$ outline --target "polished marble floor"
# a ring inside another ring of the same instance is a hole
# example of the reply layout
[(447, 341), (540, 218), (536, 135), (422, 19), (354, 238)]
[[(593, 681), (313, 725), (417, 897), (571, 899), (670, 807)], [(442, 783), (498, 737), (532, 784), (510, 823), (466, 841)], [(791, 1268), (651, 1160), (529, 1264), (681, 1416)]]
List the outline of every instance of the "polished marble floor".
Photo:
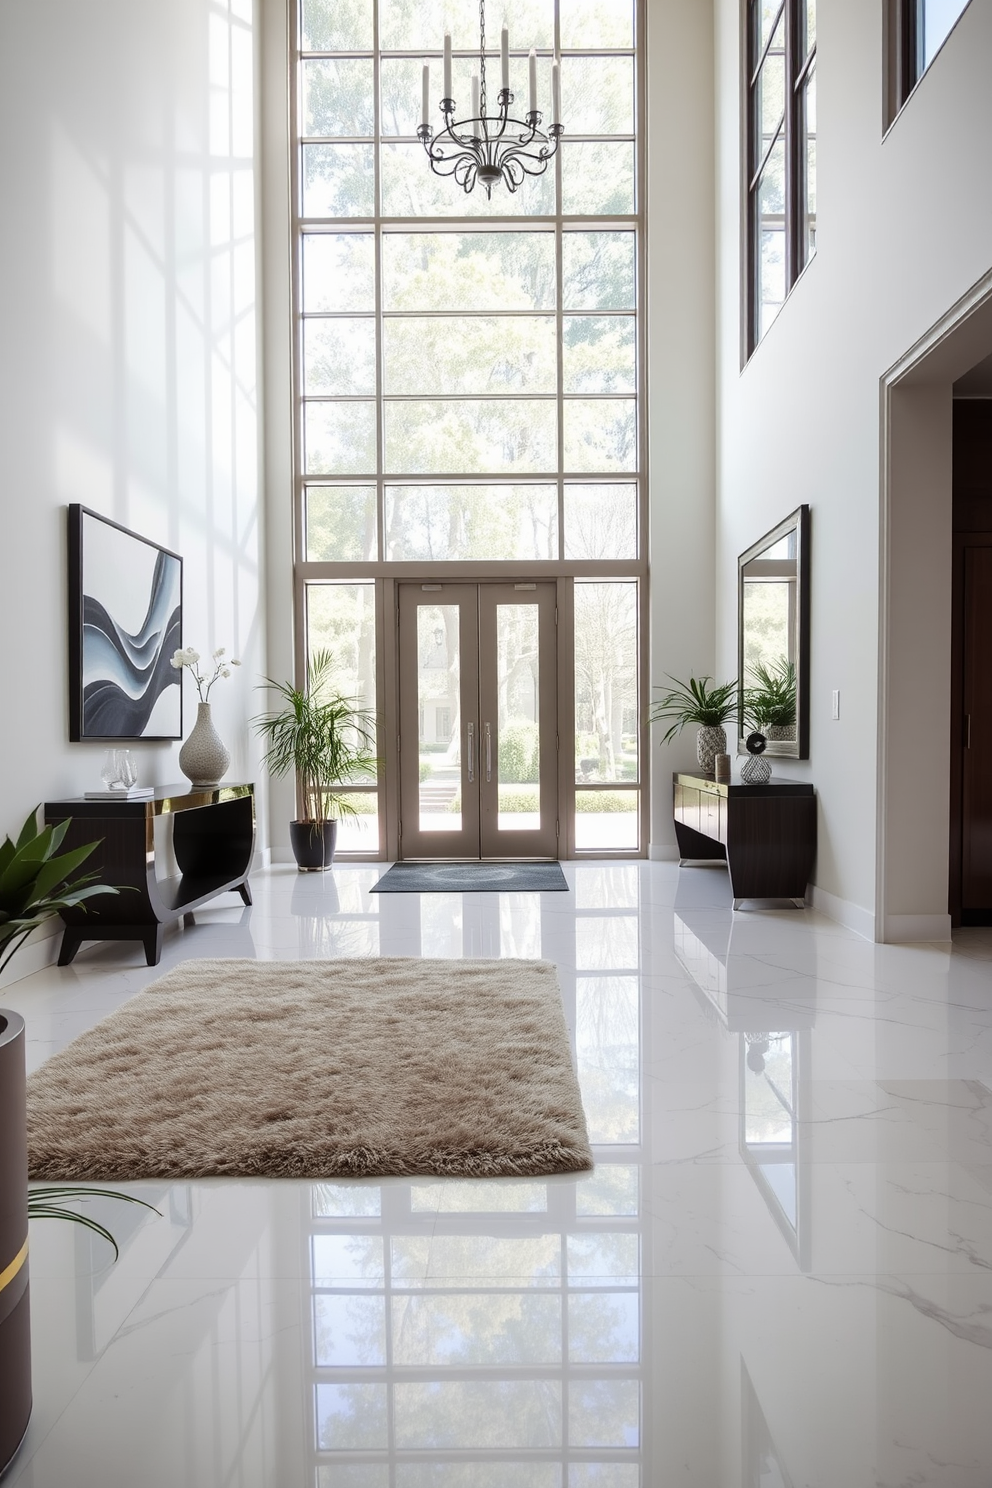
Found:
[(196, 956), (284, 958), (384, 955), (545, 957), (557, 962), (597, 1164), (594, 1173), (549, 1181), (209, 1182), (134, 1185), (162, 1218), (100, 1202), (90, 1210), (117, 1231), (122, 1257), (76, 1226), (34, 1221), (31, 1240), (35, 1413), (8, 1488), (558, 1488), (988, 1488), (992, 1483), (992, 930), (961, 931), (952, 946), (876, 947), (809, 910), (757, 906), (733, 915), (724, 871), (659, 863), (571, 864), (569, 894), (369, 895), (377, 865), (342, 865), (323, 878), (278, 869), (257, 876), (253, 909), (219, 905), (168, 938), (162, 969), (145, 969), (134, 946), (106, 946), (1, 989), (0, 1001), (26, 1016), (32, 1068), (179, 960)]

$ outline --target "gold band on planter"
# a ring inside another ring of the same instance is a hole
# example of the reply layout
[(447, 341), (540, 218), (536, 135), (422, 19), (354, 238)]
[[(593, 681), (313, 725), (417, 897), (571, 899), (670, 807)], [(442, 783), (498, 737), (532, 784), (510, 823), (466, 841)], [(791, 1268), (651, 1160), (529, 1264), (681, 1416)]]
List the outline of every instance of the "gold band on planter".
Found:
[(29, 1244), (27, 1237), (20, 1250), (10, 1263), (0, 1274), (0, 1293), (4, 1290), (16, 1277), (27, 1259)]

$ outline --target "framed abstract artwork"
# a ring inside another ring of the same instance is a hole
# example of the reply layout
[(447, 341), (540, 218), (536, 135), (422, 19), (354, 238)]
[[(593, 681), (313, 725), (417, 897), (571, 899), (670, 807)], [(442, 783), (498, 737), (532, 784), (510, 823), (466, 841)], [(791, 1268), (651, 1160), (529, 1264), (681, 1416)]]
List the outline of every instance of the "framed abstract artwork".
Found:
[(182, 558), (79, 504), (68, 507), (70, 712), (70, 740), (174, 740), (182, 737), (182, 671), (172, 668), (169, 658), (182, 644)]

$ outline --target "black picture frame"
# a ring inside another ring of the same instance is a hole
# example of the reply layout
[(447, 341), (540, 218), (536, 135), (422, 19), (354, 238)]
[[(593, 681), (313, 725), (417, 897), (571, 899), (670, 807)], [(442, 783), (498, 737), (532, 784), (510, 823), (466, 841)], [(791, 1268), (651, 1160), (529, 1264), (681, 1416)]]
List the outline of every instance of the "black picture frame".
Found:
[(71, 742), (169, 741), (182, 738), (182, 671), (171, 667), (170, 656), (182, 646), (183, 557), (80, 504), (68, 505), (68, 579), (69, 737)]

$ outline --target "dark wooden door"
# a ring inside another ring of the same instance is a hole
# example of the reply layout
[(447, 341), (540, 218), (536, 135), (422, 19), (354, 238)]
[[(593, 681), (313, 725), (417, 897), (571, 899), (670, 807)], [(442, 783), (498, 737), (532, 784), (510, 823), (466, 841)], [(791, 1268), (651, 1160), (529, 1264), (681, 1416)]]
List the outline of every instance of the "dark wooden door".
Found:
[(964, 715), (962, 762), (962, 909), (992, 911), (992, 546), (967, 546), (964, 553), (963, 711)]

